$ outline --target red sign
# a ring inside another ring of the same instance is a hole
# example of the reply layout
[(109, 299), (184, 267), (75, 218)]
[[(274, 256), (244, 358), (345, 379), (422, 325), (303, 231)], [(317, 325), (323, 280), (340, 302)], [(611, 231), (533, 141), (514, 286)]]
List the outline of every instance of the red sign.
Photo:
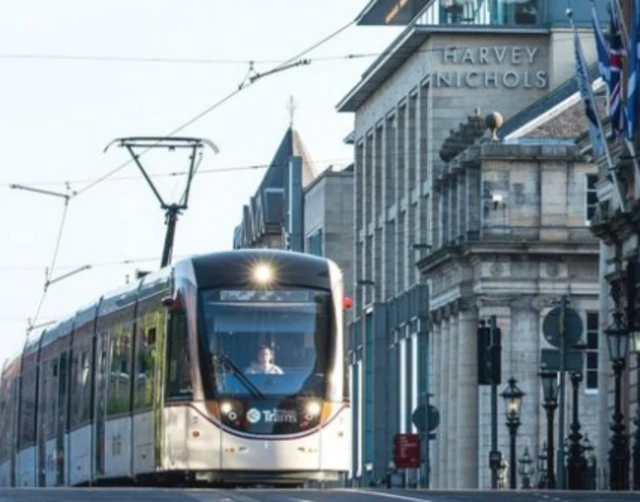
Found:
[(396, 434), (394, 438), (394, 461), (396, 468), (401, 469), (416, 468), (420, 468), (421, 460), (420, 443), (420, 436), (417, 434)]

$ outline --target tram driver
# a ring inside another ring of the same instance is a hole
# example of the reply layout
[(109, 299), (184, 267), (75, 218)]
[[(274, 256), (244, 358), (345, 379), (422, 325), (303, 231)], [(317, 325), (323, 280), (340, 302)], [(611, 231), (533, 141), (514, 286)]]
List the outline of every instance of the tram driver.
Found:
[(256, 362), (252, 363), (245, 371), (245, 374), (282, 374), (284, 373), (281, 368), (273, 363), (273, 353), (271, 348), (266, 345), (261, 345), (258, 350)]

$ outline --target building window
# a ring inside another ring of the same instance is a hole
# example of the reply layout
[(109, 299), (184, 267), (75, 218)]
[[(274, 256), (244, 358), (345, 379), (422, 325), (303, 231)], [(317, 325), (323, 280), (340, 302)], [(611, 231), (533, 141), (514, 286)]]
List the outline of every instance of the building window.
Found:
[(314, 233), (307, 237), (307, 253), (318, 256), (323, 256), (323, 232), (321, 228)]
[(598, 200), (597, 196), (596, 185), (598, 181), (598, 175), (594, 174), (587, 174), (586, 187), (586, 220), (588, 224), (594, 218), (597, 207)]
[(374, 425), (373, 420), (374, 404), (374, 367), (373, 318), (373, 314), (367, 314), (365, 318), (365, 345), (364, 364), (365, 368), (364, 381), (364, 455), (364, 463), (370, 463), (374, 462)]
[(599, 320), (599, 316), (597, 312), (589, 312), (586, 314), (587, 326), (587, 345), (586, 352), (585, 385), (587, 390), (598, 390), (598, 341), (599, 335), (598, 330)]

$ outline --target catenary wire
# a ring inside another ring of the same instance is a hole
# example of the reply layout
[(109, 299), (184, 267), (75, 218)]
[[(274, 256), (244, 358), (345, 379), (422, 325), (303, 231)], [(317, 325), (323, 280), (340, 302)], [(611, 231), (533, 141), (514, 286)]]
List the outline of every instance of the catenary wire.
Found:
[[(119, 260), (100, 261), (94, 263), (79, 265), (59, 265), (57, 270), (70, 270), (80, 268), (78, 267), (88, 265), (92, 268), (128, 265), (140, 263), (145, 263), (159, 261), (160, 257), (155, 255), (155, 257), (139, 258), (127, 258)], [(30, 271), (42, 271), (44, 267), (42, 266), (19, 266), (15, 267), (0, 267), (0, 271), (6, 272), (11, 271), (27, 272)], [(190, 255), (177, 255), (173, 258), (179, 259)]]
[[(183, 130), (211, 112), (250, 86), (262, 77), (269, 75), (287, 68), (287, 66), (292, 67), (305, 63), (301, 60), (296, 63), (301, 57), (334, 38), (354, 24), (356, 20), (352, 20), (327, 36), (268, 71), (261, 74), (259, 73), (251, 77), (248, 82), (243, 82), (238, 88), (181, 125), (166, 135), (168, 138)], [(65, 211), (63, 215), (63, 220), (59, 230), (53, 261), (54, 265), (57, 257), (63, 228), (68, 206), (69, 199), (82, 194), (118, 172), (131, 163), (134, 159), (129, 159), (128, 161), (121, 164), (96, 180), (93, 181), (78, 191), (75, 191), (70, 195), (65, 198)], [(52, 275), (53, 270), (49, 270), (46, 278), (44, 291), (37, 308), (36, 314), (33, 320), (29, 320), (28, 335), (36, 323), (44, 301)], [(151, 150), (152, 146), (150, 146), (140, 152), (136, 157), (139, 157)]]
[[(249, 82), (249, 84), (243, 86), (199, 114), (167, 135), (170, 136), (179, 132), (223, 104), (249, 85), (254, 82)], [(106, 180), (130, 164), (132, 160), (132, 158), (107, 173), (103, 176), (89, 181), (87, 186), (78, 191), (75, 195), (78, 195), (88, 190), (94, 186)], [(372, 57), (384, 55), (387, 51), (373, 53), (349, 54), (341, 56), (318, 57), (307, 60), (308, 64), (315, 61), (328, 60), (353, 59), (359, 58)], [(426, 53), (442, 51), (446, 49), (460, 50), (473, 49), (478, 46), (467, 46), (453, 45), (451, 46), (430, 48), (415, 51), (415, 53)], [(331, 37), (335, 37), (351, 25), (353, 21), (301, 53), (303, 55), (325, 42)], [(281, 66), (285, 65), (300, 56), (297, 55), (282, 63), (277, 67), (264, 74), (271, 73)], [(243, 166), (238, 170), (265, 167), (267, 166)], [(557, 39), (573, 39), (573, 35), (562, 36), (561, 34)], [(60, 184), (63, 182), (40, 182), (35, 184)], [(505, 48), (512, 47), (512, 45), (497, 45), (493, 48)], [(241, 63), (246, 64), (248, 61), (244, 61), (225, 60), (228, 62)], [(0, 186), (10, 186), (12, 183), (0, 183)], [(196, 61), (226, 61), (224, 60), (193, 60)], [(138, 154), (141, 156), (151, 148), (149, 148)], [(254, 64), (256, 61), (249, 61), (248, 64)], [(211, 172), (208, 170), (204, 170), (200, 172)], [(263, 60), (262, 62), (273, 61), (271, 60)], [(162, 60), (162, 58), (150, 58), (154, 59)], [(146, 61), (149, 58), (141, 58)], [(0, 58), (4, 57), (0, 54)]]
[[(0, 53), (0, 59), (47, 60), (101, 62), (148, 63), (215, 65), (237, 65), (282, 64), (283, 60), (271, 59), (256, 60), (246, 59), (234, 59), (180, 58), (146, 57), (102, 56), (86, 56), (63, 54), (40, 54)], [(383, 55), (389, 51), (381, 51), (379, 52), (354, 53), (326, 56), (318, 56), (311, 59), (312, 62), (329, 61), (339, 61), (375, 57)], [(446, 48), (451, 49), (463, 50), (469, 48), (477, 48), (477, 46), (465, 46), (454, 45), (417, 50), (414, 53), (425, 53), (441, 51)], [(571, 35), (561, 35), (555, 38), (561, 40), (575, 38)], [(495, 48), (506, 47), (512, 47), (512, 45), (496, 45)]]
[[(352, 20), (327, 36), (295, 55), (286, 60), (267, 72), (256, 74), (247, 82), (241, 85), (236, 89), (215, 103), (208, 107), (167, 134), (166, 137), (170, 137), (182, 131), (228, 101), (263, 77), (274, 73), (283, 69), (313, 50), (339, 35), (356, 22)], [(131, 163), (134, 159), (131, 159), (111, 170), (101, 177), (77, 191), (74, 196), (77, 196), (82, 194), (118, 172)], [(153, 147), (148, 147), (140, 152), (139, 157), (148, 152)]]
[[(198, 170), (198, 174), (215, 174), (228, 172), (264, 169), (271, 167), (287, 167), (288, 164), (266, 163), (262, 164), (251, 164), (228, 167), (202, 169)], [(94, 178), (81, 179), (64, 181), (41, 181), (6, 182), (0, 183), (0, 187), (7, 187), (11, 188), (17, 185), (26, 185), (35, 187), (40, 186), (47, 186), (88, 183), (95, 181)], [(183, 176), (188, 174), (188, 171), (174, 171), (170, 172), (148, 174), (151, 178), (168, 177)], [(140, 176), (133, 175), (125, 176), (112, 177), (107, 180), (109, 182), (134, 181), (141, 181)], [(314, 159), (315, 163), (347, 162), (351, 162), (352, 158), (342, 158)]]
[[(170, 58), (158, 57), (134, 57), (112, 56), (86, 56), (63, 54), (31, 54), (9, 53), (0, 53), (0, 59), (11, 60), (42, 60), (65, 61), (106, 62), (139, 63), (189, 64), (198, 65), (242, 65), (281, 64), (283, 60), (271, 59), (258, 60), (242, 59), (233, 60), (227, 59)], [(335, 61), (360, 58), (374, 57), (382, 53), (365, 53), (359, 54), (355, 53), (353, 54), (314, 57), (314, 61)]]
[(51, 279), (53, 276), (61, 243), (69, 206), (70, 195), (67, 195), (64, 199), (64, 207), (61, 220), (58, 231), (52, 259), (50, 266), (45, 273), (45, 281), (44, 288), (33, 317), (28, 320), (29, 325), (27, 330), (28, 335), (37, 323), (42, 308), (47, 295)]

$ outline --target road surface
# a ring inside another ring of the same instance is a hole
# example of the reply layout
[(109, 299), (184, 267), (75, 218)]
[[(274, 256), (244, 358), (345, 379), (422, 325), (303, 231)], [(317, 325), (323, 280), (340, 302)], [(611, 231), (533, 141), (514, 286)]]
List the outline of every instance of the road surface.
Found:
[(452, 491), (337, 489), (318, 490), (246, 489), (213, 490), (151, 489), (96, 489), (62, 488), (58, 489), (0, 489), (0, 502), (204, 502), (448, 502), (613, 502), (636, 501), (640, 500), (640, 494), (603, 492), (547, 492), (535, 490), (519, 491)]

